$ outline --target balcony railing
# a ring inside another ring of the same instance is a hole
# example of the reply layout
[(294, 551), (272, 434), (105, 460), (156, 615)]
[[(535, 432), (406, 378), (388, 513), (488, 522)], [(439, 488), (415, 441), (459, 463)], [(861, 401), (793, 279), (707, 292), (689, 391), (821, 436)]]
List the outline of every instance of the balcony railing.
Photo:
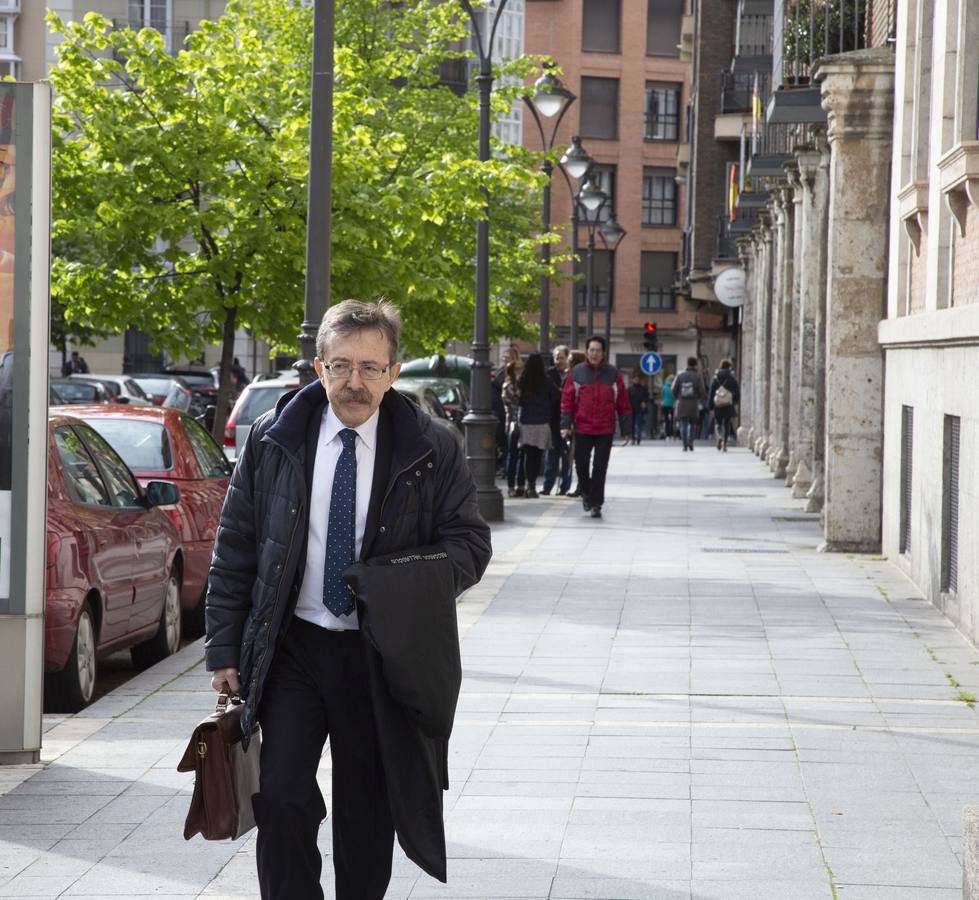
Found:
[(113, 28), (117, 30), (126, 29), (139, 30), (144, 27), (152, 27), (163, 35), (166, 47), (171, 52), (175, 52), (181, 48), (184, 41), (194, 29), (194, 24), (189, 21), (172, 22), (166, 27), (151, 26), (142, 22), (125, 19), (113, 19)]
[(771, 80), (770, 72), (737, 72), (723, 71), (720, 76), (721, 80), (721, 113), (751, 112), (753, 96), (757, 88), (760, 109), (764, 109), (768, 99)]
[(742, 57), (758, 58), (763, 57), (771, 57), (773, 50), (773, 18), (772, 14), (758, 15), (741, 14), (738, 18), (736, 40), (736, 55)]
[(815, 62), (825, 56), (862, 49), (866, 46), (865, 25), (867, 0), (776, 0), (774, 24), (773, 83), (776, 87), (808, 87)]

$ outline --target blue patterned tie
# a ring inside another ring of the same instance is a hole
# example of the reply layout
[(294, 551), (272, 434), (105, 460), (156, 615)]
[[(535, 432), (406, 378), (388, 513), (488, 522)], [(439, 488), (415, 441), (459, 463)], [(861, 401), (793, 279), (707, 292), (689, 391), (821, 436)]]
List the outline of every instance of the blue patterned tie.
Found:
[(349, 614), (354, 608), (352, 595), (341, 575), (355, 561), (356, 438), (358, 433), (351, 429), (343, 429), (338, 433), (343, 446), (335, 470), (329, 511), (324, 578), (323, 603), (330, 612), (337, 617)]

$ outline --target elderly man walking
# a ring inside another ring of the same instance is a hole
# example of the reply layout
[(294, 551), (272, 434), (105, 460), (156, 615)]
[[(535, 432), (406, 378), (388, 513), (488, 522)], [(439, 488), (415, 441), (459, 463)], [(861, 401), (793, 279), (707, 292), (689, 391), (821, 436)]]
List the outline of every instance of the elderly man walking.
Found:
[[(322, 899), (317, 832), (327, 811), (315, 777), (327, 737), (332, 759), (332, 817), (334, 874), (337, 900), (382, 900), (390, 880), (394, 833), (409, 857), (435, 878), (447, 880), (441, 792), (447, 787), (447, 746), (461, 676), (455, 615), (456, 595), (479, 580), (491, 556), (490, 534), (477, 509), (475, 488), (457, 441), (391, 387), (399, 372), (400, 315), (392, 304), (347, 300), (328, 309), (317, 335), (316, 382), (286, 396), (254, 424), (236, 467), (220, 519), (207, 592), (205, 658), (216, 691), (239, 693), (244, 700), (243, 739), (247, 742), (256, 719), (262, 728), (260, 792), (252, 798), (258, 830), (256, 857), (262, 898)], [(393, 637), (392, 651), (381, 666), (380, 645)]]

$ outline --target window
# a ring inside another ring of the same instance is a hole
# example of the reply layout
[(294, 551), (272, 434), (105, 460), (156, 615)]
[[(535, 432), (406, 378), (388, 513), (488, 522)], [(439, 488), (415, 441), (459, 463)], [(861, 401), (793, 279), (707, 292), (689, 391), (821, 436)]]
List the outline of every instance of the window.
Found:
[(942, 533), (941, 590), (946, 593), (957, 593), (959, 510), (959, 465), (960, 417), (945, 415), (944, 420), (943, 486), (942, 501)]
[(82, 436), (88, 447), (98, 459), (109, 493), (115, 505), (123, 507), (138, 507), (141, 493), (131, 473), (122, 460), (105, 439), (87, 425), (80, 425), (75, 428)]
[(643, 251), (641, 257), (640, 288), (640, 310), (671, 310), (675, 308), (675, 301), (673, 286), (676, 267), (676, 253), (656, 252)]
[(620, 0), (584, 0), (582, 31), (582, 50), (593, 52), (620, 53)]
[(129, 23), (131, 28), (137, 29), (145, 27), (153, 28), (164, 35), (166, 46), (170, 46), (171, 16), (171, 10), (172, 0), (129, 0)]
[[(593, 164), (589, 173), (596, 185), (609, 196), (609, 200), (601, 209), (598, 214), (598, 222), (606, 222), (616, 207), (616, 196), (615, 192), (616, 180), (616, 166), (607, 164)], [(589, 221), (593, 220), (593, 216), (588, 216)], [(582, 221), (587, 217), (582, 216)]]
[(200, 424), (192, 418), (184, 416), (181, 421), (201, 471), (205, 478), (218, 478), (227, 476), (231, 474), (231, 467), (221, 449), (214, 440)]
[(646, 140), (678, 141), (679, 135), (680, 101), (681, 85), (668, 83), (647, 82), (646, 87), (645, 110), (645, 125), (644, 136)]
[(11, 20), (6, 16), (0, 15), (0, 50), (11, 50)]
[(605, 78), (581, 77), (580, 135), (586, 137), (613, 140), (617, 138), (618, 98), (619, 79)]
[(647, 0), (647, 55), (678, 57), (684, 6), (683, 0)]
[[(593, 309), (607, 309), (609, 302), (609, 281), (612, 252), (605, 250), (594, 250), (593, 255)], [(578, 309), (586, 309), (587, 273), (587, 260), (584, 253), (575, 263), (575, 274), (582, 276), (575, 282), (574, 287)]]
[(647, 226), (675, 226), (677, 221), (677, 186), (675, 180), (675, 169), (645, 168), (643, 178), (642, 213), (642, 225)]
[(171, 445), (166, 431), (159, 423), (144, 419), (132, 417), (113, 419), (97, 417), (88, 420), (122, 457), (127, 465), (137, 469), (168, 470), (173, 467), (173, 458)]
[(112, 503), (104, 483), (93, 460), (77, 435), (70, 427), (65, 426), (55, 430), (55, 442), (61, 461), (70, 497), (76, 503), (111, 507)]
[(911, 529), (912, 473), (913, 428), (913, 408), (908, 406), (902, 406), (900, 478), (900, 519), (899, 552), (903, 554), (910, 552)]

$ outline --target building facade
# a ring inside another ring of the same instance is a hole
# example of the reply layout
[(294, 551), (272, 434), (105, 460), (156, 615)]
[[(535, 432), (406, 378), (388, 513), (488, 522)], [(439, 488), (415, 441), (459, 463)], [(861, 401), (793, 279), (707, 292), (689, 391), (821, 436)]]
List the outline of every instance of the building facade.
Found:
[[(716, 195), (731, 191), (730, 224), (753, 217), (746, 235), (733, 235), (747, 280), (742, 343), (742, 438), (812, 512), (820, 512), (826, 550), (884, 553), (973, 640), (979, 639), (979, 537), (974, 509), (979, 489), (979, 415), (969, 393), (979, 346), (979, 4), (974, 0), (916, 0), (904, 6), (885, 0), (863, 4), (846, 0), (822, 7), (793, 0), (776, 0), (768, 13), (772, 24), (772, 65), (752, 76), (752, 112), (743, 123), (738, 162), (729, 157), (726, 182), (716, 161), (693, 154), (698, 191), (709, 179)], [(700, 245), (697, 199), (692, 241), (693, 277), (705, 270)], [(743, 34), (751, 0), (740, 0), (734, 34)], [(721, 21), (703, 0), (702, 15)]]
[(882, 551), (897, 562), (922, 591), (972, 638), (979, 639), (979, 532), (976, 511), (979, 498), (979, 412), (971, 394), (972, 375), (979, 360), (979, 4), (972, 0), (914, 0), (898, 6), (895, 71), (896, 88), (886, 313), (878, 332), (885, 365), (882, 518)]
[[(612, 200), (600, 218), (613, 214), (626, 235), (614, 251), (605, 249), (599, 236), (593, 237), (593, 305), (589, 330), (585, 277), (559, 285), (551, 315), (553, 337), (560, 342), (570, 341), (572, 300), (579, 317), (579, 344), (589, 332), (604, 333), (609, 312), (610, 360), (621, 368), (635, 367), (643, 351), (644, 322), (656, 321), (660, 351), (668, 372), (690, 355), (699, 355), (704, 332), (722, 327), (721, 316), (705, 311), (683, 293), (682, 279), (686, 173), (689, 160), (692, 18), (685, 0), (534, 0), (525, 6), (525, 48), (528, 53), (550, 55), (560, 69), (562, 83), (577, 96), (563, 121), (554, 146), (566, 147), (576, 135), (594, 162), (592, 175)], [(552, 186), (551, 221), (554, 226), (571, 222), (573, 189), (581, 185), (567, 180), (556, 166)], [(576, 238), (578, 274), (585, 275), (589, 228), (581, 223)], [(524, 144), (530, 149), (541, 150), (539, 136), (528, 115), (524, 117)]]

